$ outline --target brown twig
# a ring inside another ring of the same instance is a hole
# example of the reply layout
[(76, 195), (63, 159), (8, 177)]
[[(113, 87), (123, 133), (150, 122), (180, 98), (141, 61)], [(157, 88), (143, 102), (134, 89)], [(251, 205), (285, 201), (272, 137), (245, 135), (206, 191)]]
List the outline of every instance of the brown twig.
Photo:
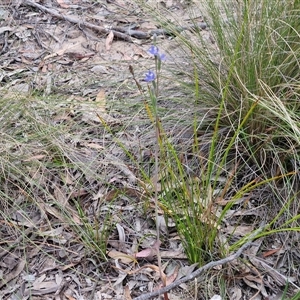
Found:
[(249, 241), (241, 247), (233, 254), (223, 259), (217, 261), (213, 261), (201, 267), (187, 276), (178, 280), (175, 281), (171, 284), (157, 291), (140, 296), (133, 299), (134, 300), (147, 300), (153, 297), (155, 297), (163, 294), (180, 285), (181, 284), (191, 280), (195, 278), (205, 271), (211, 268), (216, 266), (223, 265), (236, 259), (240, 256), (245, 249), (249, 247), (252, 243), (253, 242)]
[[(78, 18), (69, 16), (62, 14), (55, 10), (46, 7), (37, 3), (33, 2), (30, 0), (24, 0), (22, 4), (34, 7), (46, 13), (48, 13), (62, 20), (65, 20), (71, 23), (76, 24), (79, 26), (84, 26), (91, 29), (104, 34), (108, 34), (109, 32), (113, 32), (114, 36), (125, 41), (132, 42), (131, 36), (139, 39), (148, 39), (154, 35), (173, 35), (170, 31), (166, 29), (157, 29), (146, 32), (129, 28), (121, 27), (115, 27), (107, 28), (95, 25), (89, 22), (82, 20)], [(181, 32), (185, 30), (203, 30), (207, 28), (206, 22), (200, 22), (200, 23), (182, 27), (177, 27), (175, 31)]]
[(131, 37), (127, 34), (110, 29), (92, 24), (92, 23), (81, 20), (75, 17), (67, 16), (56, 11), (56, 10), (48, 8), (44, 6), (37, 3), (33, 2), (30, 0), (24, 0), (23, 4), (33, 7), (34, 7), (42, 11), (50, 14), (61, 20), (65, 20), (71, 23), (76, 24), (79, 26), (84, 26), (91, 29), (104, 34), (107, 34), (112, 31), (115, 37), (122, 39), (129, 42), (133, 42), (132, 41)]

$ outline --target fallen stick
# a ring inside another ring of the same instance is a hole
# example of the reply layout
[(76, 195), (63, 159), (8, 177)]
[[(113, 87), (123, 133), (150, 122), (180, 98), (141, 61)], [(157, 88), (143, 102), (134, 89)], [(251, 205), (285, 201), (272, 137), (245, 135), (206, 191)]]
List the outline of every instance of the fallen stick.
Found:
[(217, 261), (213, 261), (201, 267), (187, 276), (175, 281), (171, 284), (165, 287), (164, 287), (157, 291), (146, 294), (143, 295), (135, 298), (132, 299), (134, 300), (147, 300), (153, 297), (155, 297), (163, 294), (180, 285), (181, 284), (191, 280), (195, 278), (205, 271), (211, 268), (216, 266), (223, 265), (236, 259), (240, 256), (245, 249), (249, 247), (252, 243), (253, 242), (249, 241), (241, 247), (240, 247), (238, 251), (231, 255), (223, 259)]
[(122, 39), (129, 42), (133, 42), (129, 35), (124, 33), (107, 28), (95, 25), (89, 22), (83, 20), (77, 19), (79, 18), (64, 15), (53, 9), (51, 9), (37, 3), (33, 2), (30, 0), (24, 0), (23, 4), (33, 7), (34, 7), (42, 11), (50, 14), (58, 18), (58, 19), (65, 20), (71, 23), (76, 24), (80, 27), (80, 26), (84, 26), (91, 29), (101, 33), (106, 34), (110, 33), (112, 31), (115, 37)]
[[(37, 3), (33, 2), (30, 0), (24, 0), (23, 4), (36, 8), (42, 11), (50, 14), (62, 20), (65, 20), (71, 23), (76, 24), (80, 27), (80, 26), (84, 26), (91, 29), (101, 33), (106, 34), (113, 32), (114, 36), (121, 39), (129, 42), (133, 42), (131, 38), (132, 37), (139, 39), (148, 39), (154, 35), (162, 35), (171, 36), (174, 34), (170, 30), (164, 29), (159, 29), (151, 30), (150, 32), (146, 32), (129, 28), (121, 27), (113, 27), (109, 28), (98, 26), (86, 21), (78, 19), (79, 18), (64, 15), (53, 9), (51, 9)], [(175, 28), (175, 32), (179, 33), (185, 30), (204, 30), (208, 27), (205, 22), (200, 22), (200, 23), (188, 26)]]

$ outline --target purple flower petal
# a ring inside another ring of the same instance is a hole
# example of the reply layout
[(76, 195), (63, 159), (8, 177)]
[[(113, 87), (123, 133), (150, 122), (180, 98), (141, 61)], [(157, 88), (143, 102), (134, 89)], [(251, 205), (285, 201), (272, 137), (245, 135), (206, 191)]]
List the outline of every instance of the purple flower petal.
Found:
[(157, 46), (151, 45), (151, 46), (148, 51), (148, 53), (149, 53), (155, 56), (159, 54), (159, 50)]
[(159, 54), (159, 58), (161, 61), (165, 61), (166, 60), (166, 56), (163, 52), (162, 54)]
[(155, 80), (156, 76), (154, 72), (150, 70), (144, 75), (146, 76), (144, 80), (144, 81), (149, 82), (151, 82)]

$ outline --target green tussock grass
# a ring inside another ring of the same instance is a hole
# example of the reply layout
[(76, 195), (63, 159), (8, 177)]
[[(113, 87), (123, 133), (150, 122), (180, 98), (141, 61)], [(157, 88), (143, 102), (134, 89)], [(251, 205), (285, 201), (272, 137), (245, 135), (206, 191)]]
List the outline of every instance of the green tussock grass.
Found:
[[(207, 22), (209, 26), (210, 42), (194, 22), (196, 28), (192, 33), (178, 31), (179, 24), (167, 21), (157, 7), (146, 7), (157, 21), (176, 37), (179, 46), (185, 54), (189, 55), (189, 70), (178, 62), (175, 68), (169, 70), (185, 88), (189, 87), (194, 97), (182, 101), (195, 101), (195, 112), (199, 110), (207, 111), (204, 118), (196, 113), (190, 117), (190, 123), (194, 129), (188, 156), (198, 163), (188, 167), (182, 157), (187, 153), (181, 153), (177, 146), (165, 139), (160, 149), (161, 181), (163, 186), (160, 200), (165, 208), (166, 214), (175, 221), (189, 260), (201, 264), (220, 256), (225, 256), (247, 241), (247, 234), (237, 241), (233, 231), (231, 235), (221, 233), (221, 229), (232, 210), (246, 210), (253, 205), (262, 205), (264, 209), (254, 223), (256, 228), (261, 228), (262, 232), (258, 233), (256, 238), (270, 236), (283, 232), (292, 237), (295, 232), (299, 231), (299, 154), (300, 129), (299, 100), (300, 84), (299, 65), (300, 51), (299, 42), (300, 24), (298, 20), (300, 6), (297, 1), (284, 2), (280, 1), (209, 1), (197, 3), (191, 11), (192, 15), (198, 3)], [(191, 81), (181, 81), (179, 74), (185, 74)], [(236, 229), (244, 222), (241, 217), (235, 224)], [(248, 199), (243, 205), (239, 204), (242, 198)], [(226, 201), (227, 205), (217, 205), (222, 200)], [(163, 84), (160, 89), (163, 96)]]

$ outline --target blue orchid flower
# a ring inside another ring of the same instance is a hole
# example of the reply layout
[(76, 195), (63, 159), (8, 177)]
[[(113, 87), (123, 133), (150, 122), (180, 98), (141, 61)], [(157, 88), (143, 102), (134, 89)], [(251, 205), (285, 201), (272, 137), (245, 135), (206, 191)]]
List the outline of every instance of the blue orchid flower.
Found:
[(157, 46), (151, 45), (151, 46), (148, 51), (149, 54), (153, 55), (159, 59), (161, 61), (167, 60), (166, 59), (166, 55), (164, 53), (160, 53), (159, 48)]
[(146, 76), (144, 80), (144, 81), (149, 82), (151, 82), (155, 80), (156, 76), (154, 72), (150, 70), (144, 75)]
[(156, 56), (159, 54), (159, 50), (157, 46), (151, 45), (151, 46), (148, 51), (148, 53), (153, 55)]

